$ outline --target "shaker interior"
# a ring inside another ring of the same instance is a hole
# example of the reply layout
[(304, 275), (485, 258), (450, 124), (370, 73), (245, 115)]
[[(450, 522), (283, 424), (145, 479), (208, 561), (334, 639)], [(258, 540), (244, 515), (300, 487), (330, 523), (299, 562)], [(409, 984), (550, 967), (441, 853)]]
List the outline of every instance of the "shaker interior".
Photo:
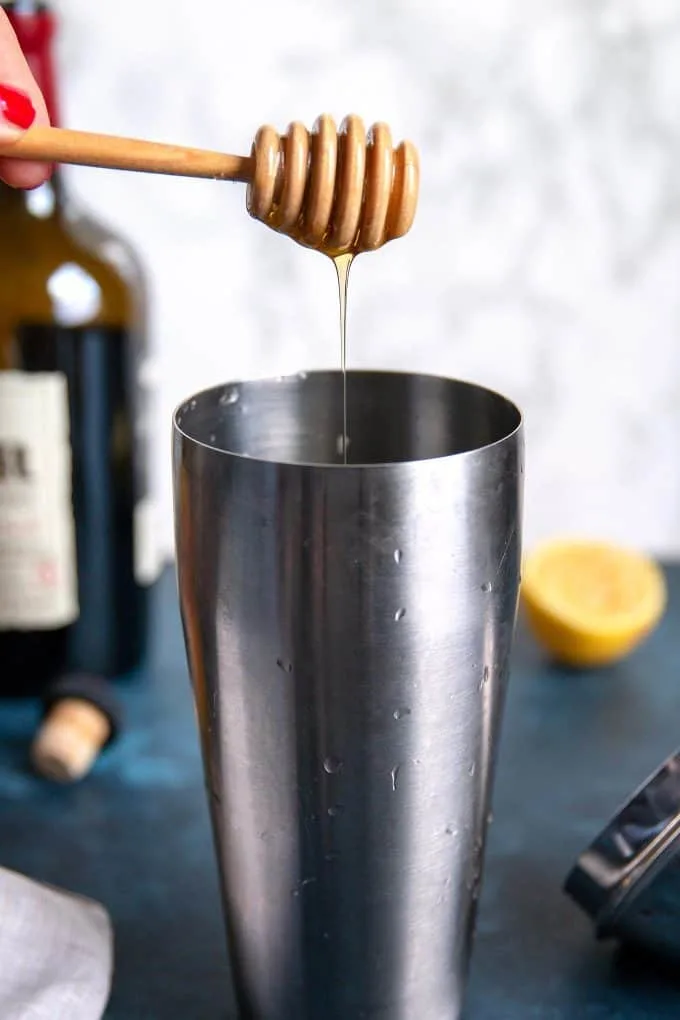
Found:
[[(469, 383), (429, 375), (368, 371), (347, 372), (347, 407), (348, 459), (351, 465), (387, 464), (440, 458), (477, 450), (509, 437), (521, 424), (521, 415), (515, 405), (497, 393)], [(310, 372), (284, 377), (235, 383), (206, 390), (183, 404), (175, 413), (175, 424), (182, 433), (197, 442), (236, 455), (283, 463), (327, 465), (342, 464), (343, 404), (343, 375), (339, 372)]]

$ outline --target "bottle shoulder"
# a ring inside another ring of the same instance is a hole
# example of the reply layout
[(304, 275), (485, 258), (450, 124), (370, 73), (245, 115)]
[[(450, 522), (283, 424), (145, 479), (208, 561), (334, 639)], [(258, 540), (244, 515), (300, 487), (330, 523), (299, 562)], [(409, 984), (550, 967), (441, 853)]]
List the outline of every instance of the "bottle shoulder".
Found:
[(99, 219), (72, 205), (64, 211), (63, 226), (70, 238), (71, 242), (95, 261), (101, 263), (109, 273), (117, 276), (123, 284), (142, 290), (146, 289), (145, 273), (141, 262), (134, 248), (126, 238)]
[(93, 218), (74, 209), (70, 203), (41, 210), (39, 194), (28, 199), (24, 207), (3, 215), (3, 228), (0, 232), (0, 314), (7, 318), (13, 308), (19, 318), (31, 317), (38, 322), (48, 321), (70, 326), (93, 326), (128, 327), (142, 319), (145, 302), (145, 290), (142, 270), (129, 244)]

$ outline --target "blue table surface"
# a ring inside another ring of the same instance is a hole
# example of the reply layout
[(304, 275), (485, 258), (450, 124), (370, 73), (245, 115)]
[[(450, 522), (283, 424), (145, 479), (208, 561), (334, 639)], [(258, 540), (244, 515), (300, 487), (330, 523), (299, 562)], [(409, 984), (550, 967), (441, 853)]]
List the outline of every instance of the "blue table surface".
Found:
[[(608, 671), (570, 674), (550, 667), (519, 626), (494, 799), (494, 807), (466, 1015), (467, 1020), (659, 1020), (680, 1017), (680, 984), (608, 943), (596, 943), (591, 926), (560, 889), (575, 858), (620, 804), (680, 744), (680, 566), (667, 569), (672, 602), (660, 629), (627, 662)], [(80, 785), (59, 789), (32, 776), (27, 767), (27, 747), (38, 717), (35, 703), (0, 704), (0, 864), (97, 899), (111, 912), (116, 934), (116, 971), (107, 1020), (234, 1020), (216, 874), (172, 572), (165, 573), (155, 593), (153, 638), (148, 667), (138, 676), (119, 682), (127, 720), (124, 738), (102, 757), (93, 774)]]

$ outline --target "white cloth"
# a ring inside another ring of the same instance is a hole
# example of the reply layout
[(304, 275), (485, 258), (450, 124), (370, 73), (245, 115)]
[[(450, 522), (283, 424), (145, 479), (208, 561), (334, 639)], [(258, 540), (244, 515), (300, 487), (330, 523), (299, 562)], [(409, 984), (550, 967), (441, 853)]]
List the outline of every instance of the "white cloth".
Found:
[(42, 884), (0, 867), (0, 1020), (101, 1020), (109, 998), (113, 967), (113, 936), (111, 923), (105, 908), (92, 901)]

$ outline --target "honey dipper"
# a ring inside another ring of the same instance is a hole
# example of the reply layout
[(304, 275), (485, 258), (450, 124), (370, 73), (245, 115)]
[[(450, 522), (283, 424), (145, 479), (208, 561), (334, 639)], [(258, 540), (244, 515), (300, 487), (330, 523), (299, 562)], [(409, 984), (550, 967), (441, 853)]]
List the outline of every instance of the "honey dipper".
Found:
[(338, 130), (330, 115), (321, 115), (310, 132), (300, 123), (292, 122), (282, 137), (270, 125), (259, 128), (249, 157), (120, 137), (48, 127), (33, 127), (15, 140), (1, 143), (0, 150), (2, 157), (242, 182), (247, 184), (247, 209), (252, 216), (306, 246), (334, 255), (372, 250), (407, 233), (413, 222), (418, 197), (419, 179), (418, 151), (406, 140), (394, 148), (387, 124), (374, 124), (367, 135), (361, 118), (353, 115), (346, 117)]

